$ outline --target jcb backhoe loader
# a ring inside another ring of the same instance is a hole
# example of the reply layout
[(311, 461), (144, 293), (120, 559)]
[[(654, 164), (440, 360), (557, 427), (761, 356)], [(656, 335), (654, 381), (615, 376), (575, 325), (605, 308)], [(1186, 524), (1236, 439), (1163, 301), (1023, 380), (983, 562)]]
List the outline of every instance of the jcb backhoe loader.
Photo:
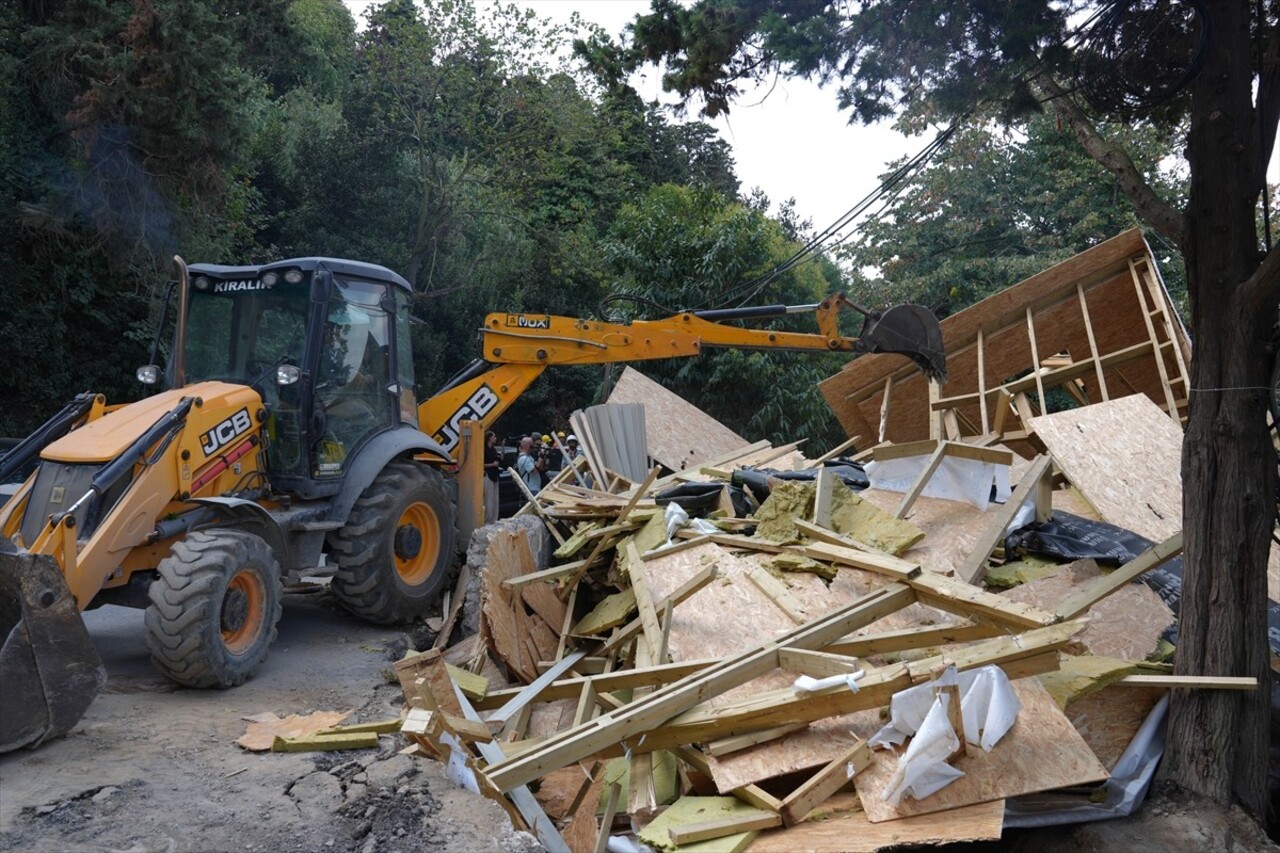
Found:
[[(848, 300), (836, 295), (817, 305), (682, 313), (666, 319), (619, 324), (541, 315), (492, 313), (484, 322), (482, 358), (421, 404), (416, 401), (409, 332), (410, 283), (384, 267), (345, 260), (307, 257), (259, 266), (184, 265), (164, 305), (176, 300), (175, 329), (166, 370), (150, 364), (137, 372), (157, 393), (131, 404), (110, 405), (99, 395), (81, 395), (0, 460), (0, 482), (38, 462), (0, 514), (0, 752), (65, 733), (80, 717), (106, 679), (80, 612), (106, 603), (146, 608), (147, 642), (156, 667), (186, 686), (223, 688), (241, 684), (261, 665), (276, 634), (283, 584), (307, 575), (332, 573), (331, 590), (349, 611), (375, 624), (403, 623), (423, 614), (437, 601), (455, 560), (457, 480), (451, 476), (466, 449), (458, 437), (464, 419), (490, 425), (546, 367), (698, 355), (704, 346), (905, 353), (935, 379), (945, 371), (939, 325), (931, 313), (915, 305), (868, 313), (860, 339), (841, 337), (835, 321)], [(746, 329), (722, 322), (799, 311), (817, 312), (818, 334)]]

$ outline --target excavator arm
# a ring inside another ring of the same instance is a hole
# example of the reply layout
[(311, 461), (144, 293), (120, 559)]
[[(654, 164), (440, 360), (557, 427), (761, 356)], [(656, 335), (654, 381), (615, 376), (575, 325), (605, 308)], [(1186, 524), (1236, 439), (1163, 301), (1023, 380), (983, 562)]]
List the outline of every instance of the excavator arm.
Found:
[[(909, 356), (929, 379), (945, 381), (945, 355), (938, 321), (928, 309), (915, 305), (900, 305), (882, 311), (865, 309), (850, 302), (844, 294), (834, 294), (820, 303), (794, 306), (777, 305), (685, 312), (661, 319), (616, 323), (549, 315), (492, 313), (486, 319), (482, 330), (483, 356), (451, 379), (441, 390), (418, 405), (420, 428), (450, 450), (457, 446), (461, 420), (477, 420), (487, 429), (548, 366), (614, 363), (700, 355), (705, 347), (816, 352), (894, 352)], [(818, 330), (815, 334), (728, 326), (727, 321), (760, 319), (798, 313), (815, 313)], [(861, 335), (847, 338), (839, 332), (838, 315), (843, 308), (855, 310), (865, 316)]]

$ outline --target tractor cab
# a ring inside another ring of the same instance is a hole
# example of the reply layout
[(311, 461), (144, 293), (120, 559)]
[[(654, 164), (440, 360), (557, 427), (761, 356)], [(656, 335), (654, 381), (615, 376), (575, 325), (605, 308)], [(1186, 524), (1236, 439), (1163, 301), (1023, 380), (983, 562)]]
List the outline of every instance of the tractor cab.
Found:
[[(378, 265), (324, 258), (300, 258), (259, 266), (191, 265), (186, 288), (179, 282), (177, 321), (164, 383), (174, 388), (212, 379), (250, 385), (261, 395), (266, 411), (262, 431), (268, 470), (274, 489), (310, 499), (337, 494), (352, 460), (372, 437), (405, 424), (418, 426), (409, 331), (409, 285), (402, 277)], [(143, 381), (160, 379), (156, 367), (138, 371)]]

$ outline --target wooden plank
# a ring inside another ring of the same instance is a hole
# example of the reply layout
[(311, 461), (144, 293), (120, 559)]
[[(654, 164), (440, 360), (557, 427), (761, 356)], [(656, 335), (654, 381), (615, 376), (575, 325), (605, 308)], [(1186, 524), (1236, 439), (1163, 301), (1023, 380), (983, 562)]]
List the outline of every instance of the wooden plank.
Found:
[(617, 810), (621, 789), (619, 783), (613, 783), (609, 785), (604, 808), (601, 819), (600, 831), (592, 853), (606, 853), (613, 823)]
[[(755, 785), (746, 785), (732, 790), (728, 793), (748, 804), (767, 811), (778, 812), (781, 807), (781, 801), (761, 788)], [(707, 758), (700, 750), (687, 746), (681, 746), (676, 749), (677, 757), (687, 765), (708, 778), (712, 778), (712, 772)]]
[(957, 571), (957, 575), (970, 584), (981, 581), (984, 565), (989, 555), (1002, 540), (1006, 529), (1028, 497), (1033, 496), (1040, 480), (1051, 475), (1053, 460), (1050, 456), (1039, 456), (1024, 473), (1009, 499), (1002, 507), (997, 507), (988, 513), (990, 517), (986, 527), (966, 561)]
[(489, 723), (504, 723), (508, 721), (525, 706), (538, 699), (545, 689), (573, 667), (585, 655), (585, 651), (576, 651), (554, 664), (523, 689), (486, 718)]
[(866, 741), (859, 741), (819, 770), (804, 783), (783, 800), (781, 812), (782, 819), (786, 826), (793, 826), (803, 820), (807, 815), (869, 765), (872, 759), (871, 750)]
[(863, 435), (855, 435), (813, 460), (814, 466), (821, 467), (829, 460), (837, 457), (841, 454), (852, 449), (855, 449), (857, 442), (863, 439)]
[(1060, 617), (1054, 612), (1012, 601), (1005, 597), (991, 593), (967, 583), (930, 572), (925, 572), (908, 582), (916, 592), (919, 599), (923, 602), (955, 614), (991, 621), (1016, 629), (1050, 625), (1060, 621)]
[(828, 645), (823, 651), (847, 657), (864, 657), (907, 650), (970, 642), (999, 636), (1005, 634), (1005, 629), (991, 624), (979, 623), (938, 626), (925, 626), (875, 634), (842, 640)]
[(782, 647), (820, 648), (849, 632), (872, 622), (911, 603), (915, 597), (913, 590), (904, 584), (891, 583), (824, 617), (721, 663), (662, 688), (620, 710), (564, 732), (515, 759), (498, 762), (490, 766), (488, 776), (500, 790), (509, 790), (537, 778), (541, 774), (643, 733), (704, 700), (748, 681), (774, 668), (777, 662), (777, 650)]
[(1151, 547), (1133, 559), (1062, 602), (1056, 610), (1063, 620), (1074, 618), (1088, 610), (1092, 605), (1130, 583), (1142, 574), (1161, 564), (1180, 553), (1183, 548), (1183, 533), (1179, 531), (1167, 539)]
[(983, 329), (979, 327), (976, 345), (977, 351), (978, 396), (980, 408), (981, 433), (986, 434), (989, 430), (989, 421), (987, 404), (986, 385), (985, 344)]
[(778, 814), (761, 810), (753, 813), (741, 813), (725, 818), (670, 827), (668, 831), (672, 843), (678, 846), (715, 839), (750, 831), (777, 827), (782, 825), (782, 819)]
[[(605, 694), (647, 686), (658, 686), (675, 682), (714, 663), (716, 659), (701, 659), (655, 666), (645, 669), (629, 669), (600, 674), (582, 675), (558, 680), (547, 686), (540, 694), (539, 701), (548, 702), (565, 699), (578, 699), (587, 680), (593, 682), (597, 693)], [(476, 703), (477, 710), (492, 710), (519, 694), (525, 687), (491, 690), (484, 700)]]
[(509, 467), (508, 472), (526, 498), (526, 506), (531, 508), (542, 520), (550, 532), (562, 547), (566, 541), (552, 518), (548, 516), (541, 504), (525, 483), (515, 468)]
[(823, 678), (836, 675), (847, 675), (865, 668), (862, 663), (855, 658), (830, 652), (793, 649), (784, 649), (779, 651), (779, 667), (791, 671), (817, 678)]
[(712, 756), (719, 758), (765, 742), (777, 739), (807, 726), (807, 724), (791, 724), (728, 737), (709, 742), (706, 746), (707, 752)]
[(1102, 402), (1106, 402), (1110, 399), (1094, 331), (1089, 312), (1086, 295), (1082, 285), (1078, 282), (1076, 288), (1080, 306), (1082, 319), (1087, 336), (1091, 357), (1095, 367), (1097, 384)]
[(946, 453), (949, 442), (940, 442), (927, 460), (924, 466), (911, 487), (904, 495), (894, 514), (899, 519), (905, 518), (911, 506), (923, 491), (931, 478), (941, 464)]
[(975, 748), (953, 760), (953, 766), (967, 774), (922, 800), (905, 798), (895, 807), (884, 801), (882, 795), (897, 764), (896, 751), (877, 752), (869, 766), (854, 778), (855, 786), (868, 817), (874, 823), (1061, 787), (1088, 784), (1107, 778), (1107, 773), (1044, 687), (1035, 678), (1013, 681), (1013, 688), (1022, 704), (1017, 720), (998, 745), (989, 752)]
[(779, 580), (762, 567), (756, 567), (746, 573), (748, 580), (778, 607), (785, 614), (796, 624), (802, 624), (806, 621), (801, 612), (802, 606), (791, 593), (784, 583)]
[(899, 580), (910, 581), (922, 574), (922, 569), (918, 564), (899, 558), (861, 548), (848, 547), (828, 542), (820, 542), (792, 548), (813, 559), (854, 567)]
[(1029, 305), (1025, 310), (1026, 314), (1027, 332), (1031, 349), (1033, 374), (1035, 381), (1041, 411), (1047, 411), (1047, 406), (1042, 375), (1041, 360), (1037, 345), (1034, 318), (1032, 310)]
[(625, 567), (631, 582), (641, 622), (644, 639), (648, 647), (651, 664), (657, 664), (665, 662), (659, 657), (662, 640), (662, 628), (645, 576), (645, 564), (640, 558), (633, 539), (628, 540), (625, 551)]
[(820, 467), (815, 479), (815, 494), (813, 518), (813, 523), (821, 528), (830, 528), (833, 497), (833, 491), (835, 475), (827, 467)]
[[(1131, 260), (1129, 264), (1129, 268), (1139, 305), (1143, 306), (1142, 314), (1149, 338), (1156, 349), (1156, 356), (1155, 361), (1163, 388), (1167, 409), (1170, 416), (1175, 421), (1179, 420), (1178, 406), (1171, 388), (1168, 371), (1163, 355), (1159, 349), (1161, 343), (1152, 320), (1151, 312), (1146, 308), (1150, 294), (1145, 289), (1135, 262)], [(1162, 308), (1158, 302), (1155, 307), (1156, 312), (1163, 312)]]
[(308, 752), (374, 748), (378, 747), (378, 734), (374, 732), (353, 732), (355, 733), (322, 734), (293, 738), (275, 737), (269, 749), (273, 752)]
[(1145, 687), (1236, 690), (1254, 690), (1258, 688), (1258, 680), (1253, 677), (1183, 676), (1171, 675), (1140, 675), (1136, 674), (1124, 677), (1113, 683), (1130, 687)]

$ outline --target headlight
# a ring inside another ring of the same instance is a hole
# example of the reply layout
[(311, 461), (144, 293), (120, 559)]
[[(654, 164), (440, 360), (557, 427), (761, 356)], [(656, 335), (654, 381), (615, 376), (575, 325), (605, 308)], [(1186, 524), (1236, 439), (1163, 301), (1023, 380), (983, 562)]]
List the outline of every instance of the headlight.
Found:
[(295, 365), (284, 364), (276, 367), (276, 384), (279, 386), (287, 386), (295, 384), (300, 380), (301, 374), (301, 370)]
[(160, 374), (160, 368), (156, 365), (144, 365), (136, 369), (136, 377), (139, 382), (145, 385), (154, 385), (159, 382)]
[(288, 283), (293, 284), (297, 284), (303, 281), (304, 277), (302, 270), (290, 269), (284, 273), (284, 280)]
[(279, 282), (279, 274), (275, 272), (266, 272), (261, 277), (261, 283), (266, 287), (272, 287)]
[(211, 282), (209, 278), (205, 276), (199, 276), (194, 279), (193, 284), (196, 290), (204, 291), (209, 289)]

